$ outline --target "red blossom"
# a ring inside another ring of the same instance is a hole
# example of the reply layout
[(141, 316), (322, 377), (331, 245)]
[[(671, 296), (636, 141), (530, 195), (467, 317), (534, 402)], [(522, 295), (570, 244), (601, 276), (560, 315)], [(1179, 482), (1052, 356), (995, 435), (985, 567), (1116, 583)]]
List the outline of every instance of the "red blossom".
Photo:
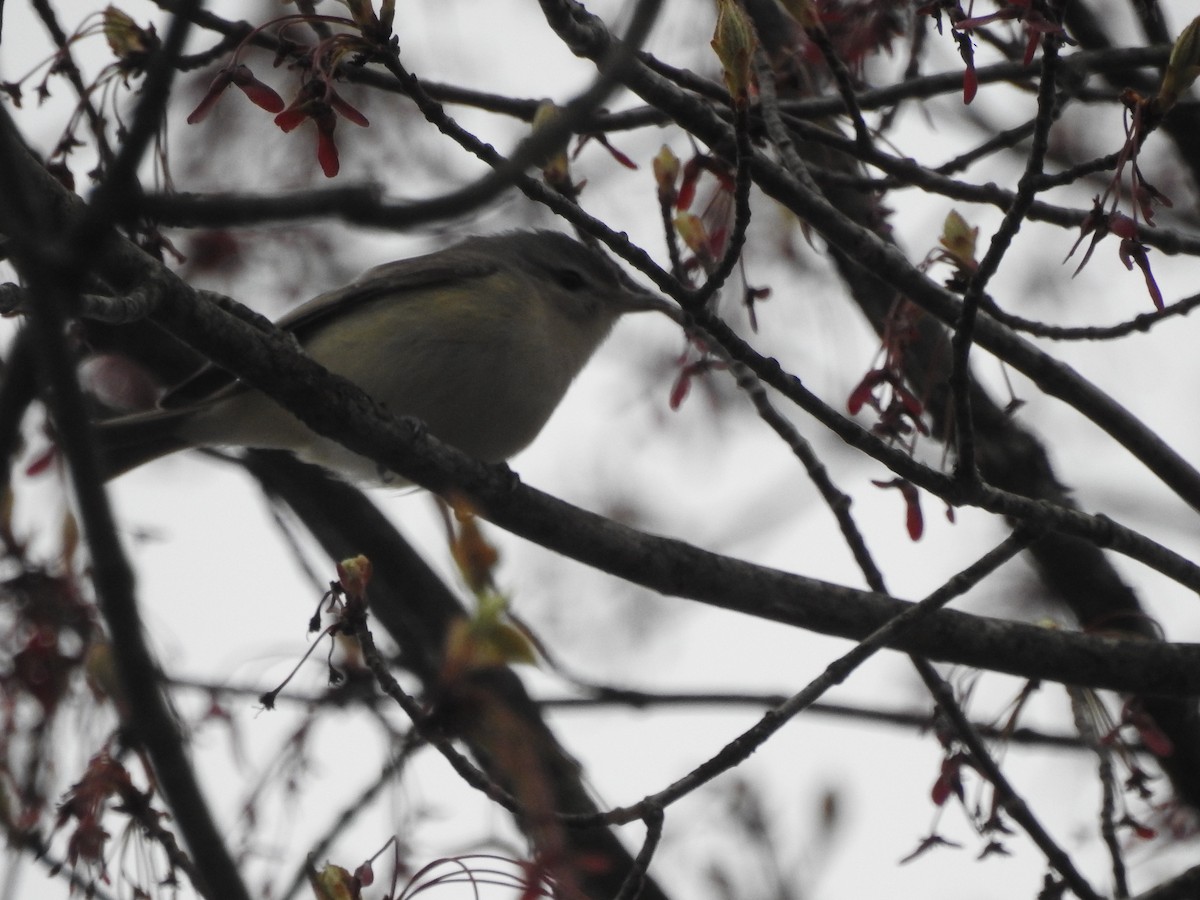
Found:
[(239, 64), (233, 71), (231, 81), (233, 85), (240, 89), (251, 102), (268, 112), (280, 112), (285, 105), (282, 97), (269, 86), (255, 77), (248, 67)]
[(889, 361), (889, 367), (881, 367), (870, 370), (853, 390), (848, 401), (848, 410), (854, 416), (867, 404), (879, 413), (879, 420), (871, 429), (877, 434), (893, 439), (899, 439), (917, 433), (926, 435), (930, 432), (922, 418), (924, 409), (922, 401), (912, 393), (904, 383), (903, 374), (898, 370), (899, 362), (898, 357)]
[(296, 128), (306, 119), (312, 115), (311, 111), (295, 108), (288, 108), (276, 115), (273, 122), (284, 132), (288, 133)]
[(734, 179), (727, 166), (713, 157), (700, 154), (693, 157), (683, 165), (682, 178), (675, 207), (679, 210), (688, 210), (696, 196), (698, 182), (701, 174), (706, 171), (719, 180), (721, 188), (729, 192), (734, 191)]
[(1125, 240), (1136, 240), (1138, 236), (1137, 224), (1133, 219), (1120, 212), (1113, 212), (1107, 218), (1107, 228), (1109, 232)]
[(1123, 239), (1119, 246), (1119, 258), (1129, 271), (1136, 265), (1142, 271), (1149, 294), (1156, 309), (1160, 311), (1164, 309), (1164, 303), (1161, 291), (1157, 284), (1150, 267), (1147, 246), (1137, 241), (1129, 239)]
[(60, 649), (58, 631), (48, 626), (40, 626), (33, 629), (20, 650), (14, 654), (10, 662), (10, 672), (3, 678), (6, 688), (27, 694), (35, 699), (47, 716), (53, 714), (66, 691), (70, 674), (78, 665), (78, 660), (64, 654)]
[(964, 104), (969, 105), (976, 95), (978, 88), (978, 80), (974, 62), (973, 45), (969, 35), (955, 31), (953, 37), (957, 44), (960, 56), (963, 60), (965, 65), (963, 85)]
[(696, 377), (712, 370), (725, 368), (724, 364), (708, 355), (682, 366), (671, 389), (669, 397), (669, 407), (672, 411), (676, 411), (690, 392), (692, 380)]
[[(1026, 46), (1022, 63), (1027, 66), (1032, 62), (1038, 45), (1043, 36), (1052, 35), (1064, 43), (1075, 44), (1066, 33), (1063, 26), (1047, 18), (1036, 10), (1030, 0), (1010, 0), (994, 13), (979, 16), (958, 18), (953, 24), (953, 35), (966, 66), (964, 73), (964, 104), (971, 104), (978, 87), (978, 79), (974, 68), (973, 49), (968, 33), (995, 22), (1007, 20), (1015, 20), (1020, 22), (1026, 34)], [(936, 10), (938, 25), (941, 32), (940, 10)], [(932, 7), (926, 6), (921, 10), (928, 10)]]
[(681, 371), (672, 385), (669, 396), (669, 408), (673, 411), (678, 410), (690, 392), (691, 381), (691, 377), (686, 369)]
[(40, 475), (49, 470), (51, 466), (58, 457), (58, 450), (56, 445), (51, 445), (45, 450), (36, 456), (27, 466), (25, 470), (25, 475), (29, 477), (34, 477)]
[[(823, 28), (836, 52), (856, 76), (860, 76), (867, 61), (884, 53), (891, 54), (894, 41), (905, 32), (903, 13), (899, 4), (864, 3), (855, 5), (822, 3), (820, 8), (815, 4), (790, 4), (790, 12), (805, 29)], [(804, 48), (804, 58), (811, 63), (821, 60), (821, 51), (810, 38)]]
[(1073, 255), (1088, 234), (1093, 234), (1092, 238), (1081, 262), (1073, 274), (1077, 275), (1089, 261), (1097, 243), (1110, 232), (1109, 216), (1105, 214), (1100, 197), (1093, 197), (1093, 207), (1085, 216), (1080, 226), (1080, 234), (1064, 259), (1064, 263)]
[(186, 120), (188, 124), (196, 124), (203, 120), (209, 113), (223, 94), (225, 89), (230, 83), (227, 70), (222, 70), (210, 85), (204, 96), (199, 103), (188, 116)]
[(911, 540), (916, 541), (922, 537), (924, 524), (920, 503), (919, 492), (913, 484), (905, 479), (898, 478), (888, 481), (871, 480), (874, 485), (881, 488), (894, 488), (900, 491), (906, 506), (906, 528)]
[(358, 110), (347, 102), (330, 87), (327, 92), (326, 99), (335, 112), (354, 124), (363, 127), (369, 127), (369, 120)]
[(854, 389), (848, 400), (848, 410), (851, 415), (857, 415), (866, 404), (870, 403), (875, 409), (880, 408), (874, 396), (875, 389), (881, 384), (889, 382), (891, 375), (883, 369), (873, 369), (868, 372)]
[[(1097, 243), (1110, 232), (1121, 238), (1117, 256), (1129, 271), (1136, 265), (1142, 271), (1147, 289), (1157, 310), (1164, 308), (1162, 295), (1150, 268), (1147, 246), (1139, 240), (1139, 216), (1147, 227), (1154, 227), (1155, 206), (1160, 204), (1168, 207), (1172, 205), (1170, 198), (1146, 181), (1138, 164), (1138, 154), (1145, 141), (1161, 121), (1164, 113), (1162, 96), (1147, 98), (1130, 88), (1120, 93), (1120, 100), (1125, 107), (1125, 141), (1118, 155), (1114, 174), (1103, 196), (1094, 198), (1093, 207), (1081, 224), (1081, 233), (1068, 254), (1069, 259), (1089, 233), (1093, 235), (1086, 253), (1076, 270), (1076, 274), (1087, 264)], [(1129, 194), (1132, 198), (1132, 217), (1116, 210), (1118, 200), (1113, 200), (1109, 212), (1104, 211), (1111, 197), (1120, 197), (1122, 177), (1128, 165), (1130, 172)], [(1190, 49), (1183, 54), (1187, 60), (1192, 58)]]
[(943, 759), (939, 774), (931, 791), (931, 798), (936, 806), (942, 806), (952, 796), (956, 796), (962, 801), (965, 797), (965, 788), (962, 781), (961, 772), (964, 760), (960, 754), (955, 754)]
[(628, 155), (614, 147), (605, 135), (599, 132), (581, 134), (571, 158), (576, 159), (588, 141), (593, 140), (605, 148), (617, 163), (630, 170), (636, 170), (640, 167)]
[(100, 824), (110, 800), (117, 797), (126, 810), (144, 805), (149, 796), (134, 787), (125, 768), (106, 751), (102, 751), (90, 759), (82, 778), (69, 790), (59, 808), (55, 826), (56, 831), (75, 819), (76, 824), (67, 843), (67, 861), (75, 867), (80, 860), (99, 867), (102, 879), (106, 881), (103, 853), (109, 835)]
[(311, 119), (317, 129), (317, 158), (326, 177), (334, 177), (340, 169), (338, 150), (333, 138), (338, 115), (359, 126), (366, 127), (370, 124), (363, 114), (340, 97), (328, 82), (316, 79), (306, 83), (292, 103), (275, 117), (275, 124), (287, 133), (295, 129), (306, 119)]
[(371, 886), (374, 882), (374, 875), (373, 868), (369, 860), (360, 865), (353, 874), (353, 877), (360, 886)]
[(340, 161), (336, 145), (333, 139), (333, 134), (336, 124), (336, 118), (331, 114), (314, 119), (317, 129), (317, 158), (325, 176), (331, 178), (336, 176), (340, 169)]
[(201, 101), (187, 118), (187, 124), (196, 124), (204, 119), (216, 104), (228, 86), (233, 85), (237, 87), (256, 105), (269, 112), (277, 113), (284, 109), (284, 101), (270, 86), (256, 78), (248, 67), (242, 64), (223, 68), (213, 80)]
[(969, 63), (964, 72), (963, 81), (963, 90), (964, 104), (968, 105), (972, 102), (976, 95), (978, 90), (978, 78), (973, 63)]
[(1134, 199), (1147, 225), (1154, 227), (1155, 205), (1161, 205), (1169, 208), (1173, 207), (1172, 201), (1153, 186), (1144, 180), (1135, 166)]
[(1140, 840), (1153, 840), (1157, 835), (1157, 831), (1153, 828), (1142, 823), (1134, 819), (1127, 813), (1117, 824), (1129, 827)]
[(1074, 274), (1078, 274), (1089, 261), (1097, 243), (1111, 233), (1121, 238), (1118, 250), (1119, 259), (1128, 270), (1132, 270), (1135, 265), (1142, 271), (1148, 291), (1157, 310), (1165, 308), (1162, 294), (1153, 275), (1149, 262), (1147, 246), (1138, 240), (1139, 226), (1133, 218), (1118, 211), (1105, 214), (1099, 198), (1095, 198), (1092, 209), (1083, 220), (1079, 236), (1066, 257), (1070, 258), (1088, 234), (1093, 234), (1088, 248)]
[(1169, 736), (1163, 731), (1153, 717), (1147, 713), (1140, 703), (1133, 701), (1127, 701), (1122, 710), (1121, 721), (1123, 725), (1132, 725), (1137, 731), (1144, 745), (1156, 756), (1160, 758), (1166, 758), (1174, 755), (1175, 747)]

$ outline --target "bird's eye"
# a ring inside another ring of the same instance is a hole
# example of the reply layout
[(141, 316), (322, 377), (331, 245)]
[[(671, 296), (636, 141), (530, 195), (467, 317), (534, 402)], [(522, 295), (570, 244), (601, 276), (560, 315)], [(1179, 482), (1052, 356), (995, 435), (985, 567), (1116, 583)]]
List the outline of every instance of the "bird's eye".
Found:
[(575, 269), (568, 268), (556, 269), (554, 275), (557, 282), (564, 289), (574, 292), (584, 287), (586, 283), (586, 280), (582, 273)]

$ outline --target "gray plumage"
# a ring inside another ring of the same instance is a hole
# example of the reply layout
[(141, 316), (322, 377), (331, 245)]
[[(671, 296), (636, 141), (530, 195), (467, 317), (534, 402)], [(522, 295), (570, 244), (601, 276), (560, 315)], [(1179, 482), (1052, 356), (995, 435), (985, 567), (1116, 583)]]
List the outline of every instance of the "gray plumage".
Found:
[[(419, 417), (437, 437), (486, 462), (503, 461), (525, 447), (537, 435), (581, 369), (624, 312), (666, 308), (662, 299), (624, 284), (610, 260), (571, 238), (554, 232), (530, 231), (471, 238), (443, 251), (377, 266), (349, 285), (314, 298), (281, 318), (277, 325), (293, 333), (308, 354), (331, 371), (350, 379), (395, 415)], [(380, 477), (377, 465), (312, 432), (274, 402), (216, 367), (207, 367), (164, 397), (162, 409), (101, 423), (99, 430), (109, 477), (186, 447), (234, 446), (292, 450), (305, 459), (363, 481)]]

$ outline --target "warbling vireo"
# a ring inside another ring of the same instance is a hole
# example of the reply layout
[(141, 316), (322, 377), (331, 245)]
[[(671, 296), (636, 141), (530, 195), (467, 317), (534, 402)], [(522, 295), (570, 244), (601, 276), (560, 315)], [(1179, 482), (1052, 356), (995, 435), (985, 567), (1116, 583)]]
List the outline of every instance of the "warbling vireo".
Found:
[[(420, 418), (436, 437), (487, 463), (505, 460), (529, 444), (542, 428), (576, 376), (623, 313), (668, 308), (662, 298), (623, 284), (614, 265), (598, 252), (565, 235), (547, 231), (524, 231), (468, 239), (443, 251), (378, 266), (347, 286), (318, 296), (281, 318), (277, 325), (293, 333), (308, 354), (330, 370), (354, 382), (395, 415)], [(163, 455), (190, 447), (235, 446), (286, 450), (357, 480), (380, 480), (378, 465), (313, 432), (272, 400), (215, 367), (207, 367), (166, 395), (160, 409), (100, 423), (99, 432), (108, 474), (114, 476)]]

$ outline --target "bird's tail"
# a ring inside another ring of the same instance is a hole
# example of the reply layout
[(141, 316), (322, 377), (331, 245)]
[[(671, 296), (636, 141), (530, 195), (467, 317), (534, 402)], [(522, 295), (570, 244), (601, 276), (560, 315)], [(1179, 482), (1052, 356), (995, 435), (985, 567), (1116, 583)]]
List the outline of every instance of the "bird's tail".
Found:
[(178, 435), (177, 429), (187, 410), (170, 411), (157, 410), (133, 414), (101, 422), (96, 425), (101, 465), (106, 479), (111, 479), (160, 457), (190, 447), (190, 443)]

